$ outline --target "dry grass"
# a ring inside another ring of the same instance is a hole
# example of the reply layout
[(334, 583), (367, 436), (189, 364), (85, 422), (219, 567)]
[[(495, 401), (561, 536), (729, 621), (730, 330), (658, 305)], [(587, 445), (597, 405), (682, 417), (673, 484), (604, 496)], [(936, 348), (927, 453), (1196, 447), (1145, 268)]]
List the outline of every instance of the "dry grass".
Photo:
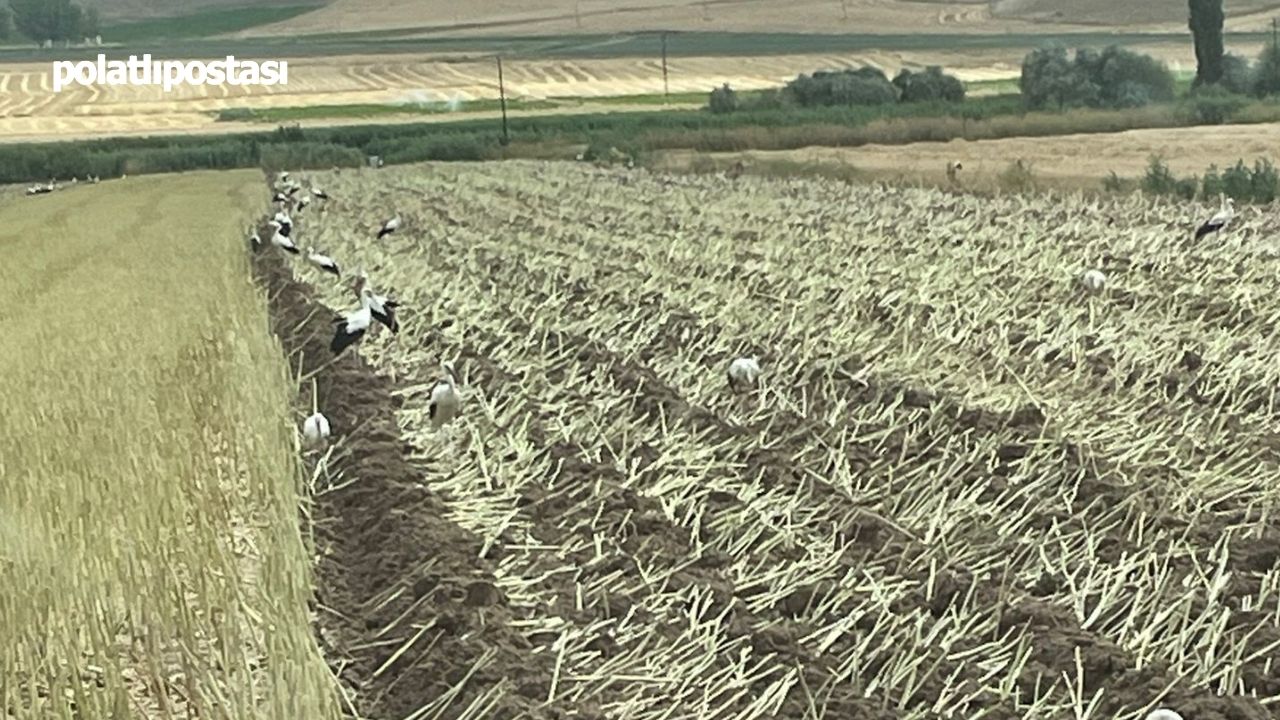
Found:
[[(1280, 123), (1269, 124), (1132, 130), (1120, 132), (913, 143), (908, 145), (870, 144), (857, 147), (812, 147), (793, 150), (722, 153), (664, 152), (655, 160), (658, 167), (673, 170), (698, 169), (694, 166), (710, 161), (725, 167), (740, 159), (757, 164), (781, 163), (827, 166), (845, 164), (856, 168), (867, 177), (941, 186), (949, 185), (945, 175), (946, 162), (960, 160), (964, 167), (959, 176), (962, 188), (984, 190), (1001, 187), (1000, 177), (1014, 160), (1021, 159), (1032, 166), (1037, 183), (1058, 188), (1099, 189), (1103, 178), (1113, 171), (1122, 177), (1141, 177), (1152, 154), (1165, 154), (1175, 174), (1200, 174), (1212, 163), (1222, 168), (1240, 159), (1268, 158), (1280, 161), (1275, 149), (1280, 141)], [(1045, 122), (1069, 124), (1071, 116), (1047, 117)], [(958, 122), (939, 118), (938, 123)]]
[(313, 638), (308, 611), (311, 556), (298, 527), (300, 477), (290, 408), (292, 387), (279, 346), (268, 333), (265, 300), (248, 279), (242, 231), (262, 202), (257, 172), (143, 178), (85, 186), (38, 198), (7, 197), (0, 208), (0, 282), (14, 298), (0, 313), (7, 337), (0, 351), (7, 389), (0, 414), (0, 629), (0, 707), (13, 718), (197, 717), (208, 718), (329, 718), (337, 715), (331, 678)]

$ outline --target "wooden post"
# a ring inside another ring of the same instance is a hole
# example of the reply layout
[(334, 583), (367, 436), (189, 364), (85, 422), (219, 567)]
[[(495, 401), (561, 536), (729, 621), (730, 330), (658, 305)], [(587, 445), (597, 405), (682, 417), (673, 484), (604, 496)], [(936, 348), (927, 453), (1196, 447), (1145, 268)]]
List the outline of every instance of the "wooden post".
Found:
[(496, 55), (499, 86), (500, 90), (500, 102), (502, 121), (502, 135), (501, 144), (505, 146), (509, 143), (509, 137), (504, 83), (501, 57)]
[(662, 70), (664, 89), (664, 105), (669, 101), (669, 88), (668, 77), (667, 54), (667, 31), (663, 31), (661, 36), (662, 52)]

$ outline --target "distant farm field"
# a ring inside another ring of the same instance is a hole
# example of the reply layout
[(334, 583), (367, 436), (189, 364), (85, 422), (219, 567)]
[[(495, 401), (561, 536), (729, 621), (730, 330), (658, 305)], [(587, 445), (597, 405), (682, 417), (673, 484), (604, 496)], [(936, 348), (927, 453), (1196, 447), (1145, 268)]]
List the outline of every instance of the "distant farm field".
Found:
[[(195, 132), (211, 130), (218, 111), (236, 106), (264, 111), (274, 108), (411, 103), (447, 109), (451, 103), (498, 98), (496, 68), (492, 60), (450, 61), (387, 56), (339, 58), (295, 58), (290, 62), (288, 86), (270, 87), (180, 87), (166, 95), (162, 88), (74, 86), (54, 94), (50, 66), (33, 64), (0, 66), (0, 139), (152, 132)], [(727, 81), (741, 90), (777, 86), (803, 72), (871, 63), (893, 72), (904, 63), (943, 63), (963, 78), (981, 80), (1016, 75), (1016, 65), (942, 52), (905, 55), (894, 53), (806, 56), (671, 58), (667, 88), (674, 93), (703, 93)], [(518, 60), (505, 63), (504, 79), (509, 97), (532, 101), (555, 97), (596, 97), (659, 94), (665, 90), (658, 58), (617, 58), (593, 60)]]
[(0, 709), (11, 718), (335, 718), (338, 694), (312, 634), (309, 612), (312, 561), (297, 519), (303, 482), (294, 439), (293, 385), (280, 347), (269, 334), (266, 298), (250, 280), (243, 231), (265, 206), (257, 171), (144, 178), (73, 187), (39, 197), (0, 195), (0, 283), (17, 299), (0, 311), (6, 339), (0, 347), (6, 394), (0, 412), (0, 642)]
[[(1047, 0), (799, 0), (783, 3), (765, 0), (538, 0), (523, 2), (484, 1), (463, 4), (444, 0), (392, 3), (369, 0), (335, 0), (319, 10), (280, 23), (251, 30), (255, 34), (282, 34), (419, 29), (423, 32), (459, 35), (566, 34), (589, 32), (633, 32), (643, 30), (830, 33), (867, 31), (916, 34), (1053, 32), (1097, 28), (1151, 31), (1185, 30), (1185, 4), (1143, 0), (1112, 4), (1101, 0), (1073, 0), (1069, 4)], [(1240, 0), (1229, 5), (1227, 15), (1261, 26), (1278, 10), (1271, 0)]]
[[(1160, 202), (975, 196), (789, 179), (669, 175), (559, 163), (507, 162), (328, 172), (308, 175), (334, 198), (300, 216), (301, 236), (402, 302), (400, 334), (377, 329), (329, 370), (322, 368), (332, 313), (355, 305), (346, 285), (299, 266), (291, 275), (273, 250), (258, 256), (283, 292), (276, 324), (296, 329), (285, 345), (312, 359), (351, 460), (337, 460), (329, 502), (346, 516), (321, 542), (322, 556), (377, 555), (333, 596), (322, 622), (348, 628), (343, 678), (365, 715), (467, 717), (935, 718), (939, 711), (981, 718), (1139, 717), (1161, 704), (1201, 717), (1271, 718), (1280, 692), (1272, 661), (1280, 645), (1280, 439), (1277, 435), (1276, 219), (1246, 214), (1223, 236), (1192, 246), (1188, 234), (1213, 208)], [(426, 406), (442, 359), (456, 363), (465, 400), (461, 420), (434, 430)], [(734, 395), (725, 366), (740, 354), (760, 358), (763, 386)], [(1107, 273), (1107, 288), (1089, 297), (1078, 276), (1091, 267)], [(372, 235), (394, 213), (402, 230), (379, 242)]]
[[(397, 106), (405, 106), (405, 120), (435, 107), (440, 110), (485, 108), (480, 113), (494, 114), (490, 102), (499, 96), (495, 64), (491, 58), (459, 58), (378, 55), (370, 56), (290, 58), (288, 86), (264, 87), (181, 87), (167, 94), (160, 88), (75, 86), (53, 93), (51, 67), (42, 63), (0, 65), (0, 141), (77, 138), (156, 133), (213, 133), (230, 131), (216, 122), (220, 112), (235, 107), (265, 118), (295, 119), (313, 124), (331, 124), (344, 118), (377, 116), (393, 121)], [(541, 101), (551, 98), (589, 98), (601, 100), (614, 96), (656, 96), (668, 91), (679, 96), (695, 96), (727, 82), (740, 91), (779, 86), (801, 73), (824, 69), (872, 65), (892, 74), (901, 68), (940, 64), (965, 81), (984, 82), (1017, 78), (1025, 47), (892, 50), (813, 54), (674, 56), (669, 59), (667, 80), (664, 84), (660, 56), (565, 59), (513, 58), (503, 64), (507, 95), (523, 104), (527, 112), (574, 112), (574, 107), (547, 108)], [(1194, 65), (1190, 43), (1165, 44), (1136, 48), (1163, 57), (1179, 69)], [(616, 109), (625, 110), (638, 106), (624, 98)], [(381, 105), (377, 111), (341, 110)], [(1257, 48), (1251, 45), (1234, 49), (1252, 54)], [(445, 119), (453, 112), (432, 112), (433, 117)], [(324, 112), (305, 109), (309, 107), (332, 108)]]
[(945, 184), (946, 163), (959, 160), (963, 165), (958, 187), (983, 190), (1001, 189), (1003, 177), (1014, 163), (1021, 160), (1029, 168), (1031, 182), (1048, 188), (1101, 189), (1102, 180), (1114, 171), (1121, 178), (1140, 179), (1153, 156), (1161, 156), (1176, 175), (1201, 175), (1213, 164), (1221, 170), (1242, 160), (1248, 165), (1261, 158), (1280, 165), (1280, 124), (1270, 123), (1231, 126), (1145, 129), (1114, 132), (885, 145), (870, 144), (852, 148), (815, 147), (792, 150), (705, 154), (686, 151), (670, 151), (654, 162), (665, 171), (713, 166), (723, 170), (740, 160), (754, 166), (756, 172), (839, 170), (864, 179), (885, 179), (910, 183)]

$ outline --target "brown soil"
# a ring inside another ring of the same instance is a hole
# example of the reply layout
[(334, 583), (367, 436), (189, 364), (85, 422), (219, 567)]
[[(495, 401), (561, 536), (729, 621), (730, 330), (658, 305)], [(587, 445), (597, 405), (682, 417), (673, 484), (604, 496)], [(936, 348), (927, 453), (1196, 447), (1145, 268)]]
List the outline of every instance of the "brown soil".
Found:
[[(331, 460), (328, 476), (353, 485), (315, 497), (312, 513), (318, 555), (317, 622), (322, 646), (363, 718), (402, 718), (435, 700), (460, 681), (487, 649), (497, 650), (497, 657), (470, 679), (451, 709), (460, 708), (499, 683), (512, 682), (512, 691), (502, 693), (497, 715), (512, 718), (556, 718), (559, 714), (538, 709), (539, 700), (546, 697), (551, 671), (545, 655), (532, 655), (529, 643), (510, 627), (511, 614), (495, 582), (491, 560), (479, 558), (482, 541), (446, 519), (438, 498), (419, 482), (420, 472), (409, 462), (395, 422), (391, 381), (377, 374), (357, 353), (347, 353), (316, 375), (318, 399), (342, 448)], [(328, 360), (333, 313), (316, 302), (276, 253), (262, 253), (254, 257), (255, 274), (272, 298), (272, 327), (288, 352), (295, 372), (311, 373)], [(423, 628), (432, 628), (382, 673), (378, 672), (396, 650)]]

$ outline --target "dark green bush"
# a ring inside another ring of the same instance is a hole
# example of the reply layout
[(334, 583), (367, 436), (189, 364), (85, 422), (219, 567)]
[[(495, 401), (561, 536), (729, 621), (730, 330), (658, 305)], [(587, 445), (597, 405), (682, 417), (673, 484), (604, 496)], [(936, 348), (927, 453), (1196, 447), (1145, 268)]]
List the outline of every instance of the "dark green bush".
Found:
[(1201, 124), (1222, 124), (1231, 120), (1247, 103), (1246, 98), (1232, 93), (1224, 87), (1219, 85), (1203, 86), (1195, 90), (1189, 101), (1190, 112), (1194, 121)]
[(1242, 160), (1238, 160), (1236, 164), (1226, 169), (1222, 175), (1222, 192), (1232, 198), (1247, 201), (1252, 194), (1253, 188), (1252, 173)]
[(709, 110), (713, 113), (719, 114), (730, 113), (739, 109), (739, 103), (737, 94), (733, 90), (728, 83), (724, 83), (721, 87), (713, 89), (710, 94), (708, 106)]
[(1225, 193), (1224, 183), (1221, 175), (1216, 165), (1210, 165), (1204, 174), (1201, 181), (1201, 196), (1207, 198), (1214, 198)]
[(1280, 190), (1280, 178), (1274, 165), (1268, 159), (1262, 158), (1255, 161), (1251, 177), (1252, 202), (1263, 204), (1274, 202)]
[(1252, 90), (1254, 95), (1258, 97), (1266, 97), (1280, 93), (1280, 48), (1268, 43), (1263, 49), (1252, 75)]
[(965, 97), (965, 86), (958, 78), (947, 74), (938, 66), (929, 66), (925, 71), (914, 73), (904, 68), (893, 80), (893, 85), (898, 88), (901, 102), (962, 102)]
[(1158, 156), (1152, 156), (1149, 160), (1148, 167), (1142, 183), (1143, 190), (1149, 193), (1157, 195), (1164, 195), (1174, 193), (1178, 181), (1162, 158)]
[(1115, 46), (1108, 47), (1100, 52), (1088, 49), (1077, 49), (1074, 59), (1069, 59), (1066, 47), (1055, 45), (1033, 51), (1024, 58), (1020, 86), (1026, 106), (1034, 109), (1080, 107), (1111, 108), (1137, 107), (1153, 102), (1172, 100), (1174, 94), (1174, 78), (1167, 66), (1152, 58)]
[(1242, 56), (1232, 53), (1227, 53), (1222, 57), (1223, 75), (1219, 85), (1228, 92), (1246, 96), (1252, 92), (1253, 84), (1253, 69), (1249, 61)]
[(867, 66), (853, 70), (831, 71), (820, 71), (810, 75), (800, 75), (785, 86), (784, 92), (801, 107), (814, 107), (852, 105), (879, 105), (896, 102), (898, 98), (898, 91), (882, 71)]

